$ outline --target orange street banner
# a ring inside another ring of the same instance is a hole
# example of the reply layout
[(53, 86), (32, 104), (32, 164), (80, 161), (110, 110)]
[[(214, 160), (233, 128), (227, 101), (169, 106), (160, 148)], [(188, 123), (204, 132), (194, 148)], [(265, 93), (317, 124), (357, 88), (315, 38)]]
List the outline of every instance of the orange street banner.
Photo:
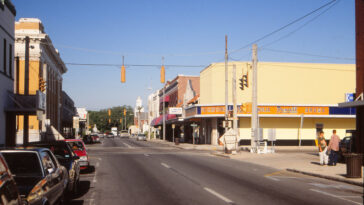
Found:
[[(283, 115), (302, 115), (300, 114), (309, 115), (329, 115), (329, 107), (321, 106), (258, 106), (258, 113), (261, 114), (278, 115), (282, 114)], [(238, 114), (251, 114), (251, 107), (247, 107), (249, 108), (245, 110), (244, 109), (238, 108)]]

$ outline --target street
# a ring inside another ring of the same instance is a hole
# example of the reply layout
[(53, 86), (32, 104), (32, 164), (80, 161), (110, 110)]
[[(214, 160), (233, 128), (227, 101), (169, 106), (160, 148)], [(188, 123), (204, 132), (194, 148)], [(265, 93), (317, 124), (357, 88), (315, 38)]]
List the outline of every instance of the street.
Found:
[(197, 151), (185, 150), (154, 142), (146, 141), (137, 141), (132, 138), (128, 139), (115, 137), (103, 139), (101, 144), (88, 145), (88, 151), (91, 163), (91, 168), (81, 176), (80, 194), (68, 204), (185, 204), (323, 204), (363, 204), (363, 191), (362, 187), (287, 172), (271, 168), (224, 158), (211, 155), (208, 151)]

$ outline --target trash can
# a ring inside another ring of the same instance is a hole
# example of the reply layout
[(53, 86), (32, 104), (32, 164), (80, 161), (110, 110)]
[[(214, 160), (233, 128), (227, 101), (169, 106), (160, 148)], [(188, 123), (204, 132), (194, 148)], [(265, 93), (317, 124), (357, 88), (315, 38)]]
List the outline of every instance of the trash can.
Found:
[(175, 145), (179, 145), (179, 138), (175, 138)]
[(346, 177), (349, 178), (361, 178), (362, 176), (362, 156), (363, 155), (354, 153), (350, 153), (344, 155), (346, 159), (347, 173)]

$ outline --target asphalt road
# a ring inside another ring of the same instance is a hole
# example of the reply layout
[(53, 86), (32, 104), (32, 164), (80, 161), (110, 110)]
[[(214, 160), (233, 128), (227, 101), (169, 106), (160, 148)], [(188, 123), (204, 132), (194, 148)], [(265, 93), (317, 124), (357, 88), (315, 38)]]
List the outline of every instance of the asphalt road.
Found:
[(215, 156), (206, 151), (196, 151), (180, 149), (158, 143), (139, 141), (134, 139), (106, 138), (100, 144), (87, 146), (92, 166), (90, 170), (81, 176), (81, 190), (78, 196), (68, 204), (84, 204), (88, 205), (101, 204), (203, 204), (317, 204), (323, 205), (344, 204), (363, 204), (363, 188), (361, 187), (283, 171)]

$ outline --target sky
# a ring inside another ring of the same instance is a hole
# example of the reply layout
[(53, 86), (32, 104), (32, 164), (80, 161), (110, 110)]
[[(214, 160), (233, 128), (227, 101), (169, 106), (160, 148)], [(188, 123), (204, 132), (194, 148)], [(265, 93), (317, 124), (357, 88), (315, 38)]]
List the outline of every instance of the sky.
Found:
[[(159, 77), (163, 55), (165, 65), (191, 65), (199, 67), (166, 67), (166, 79), (171, 80), (179, 74), (198, 76), (202, 69), (212, 63), (224, 61), (225, 34), (228, 38), (229, 60), (251, 61), (251, 43), (322, 6), (331, 0), (196, 0), (81, 0), (12, 0), (17, 10), (16, 20), (23, 18), (40, 18), (55, 47), (60, 51), (61, 57), (69, 70), (63, 76), (63, 89), (74, 101), (76, 106), (94, 110), (123, 105), (134, 105), (138, 96), (142, 97), (144, 106), (147, 107), (147, 96), (155, 90), (162, 88)], [(355, 0), (339, 0), (334, 3), (258, 42), (258, 60), (268, 62), (303, 62), (326, 63), (355, 63)], [(120, 69), (118, 65), (122, 64), (122, 56), (124, 56), (126, 65), (157, 65), (155, 66), (131, 66), (126, 68), (126, 83), (120, 83)], [(93, 64), (115, 64), (115, 66), (76, 66), (68, 63)]]

